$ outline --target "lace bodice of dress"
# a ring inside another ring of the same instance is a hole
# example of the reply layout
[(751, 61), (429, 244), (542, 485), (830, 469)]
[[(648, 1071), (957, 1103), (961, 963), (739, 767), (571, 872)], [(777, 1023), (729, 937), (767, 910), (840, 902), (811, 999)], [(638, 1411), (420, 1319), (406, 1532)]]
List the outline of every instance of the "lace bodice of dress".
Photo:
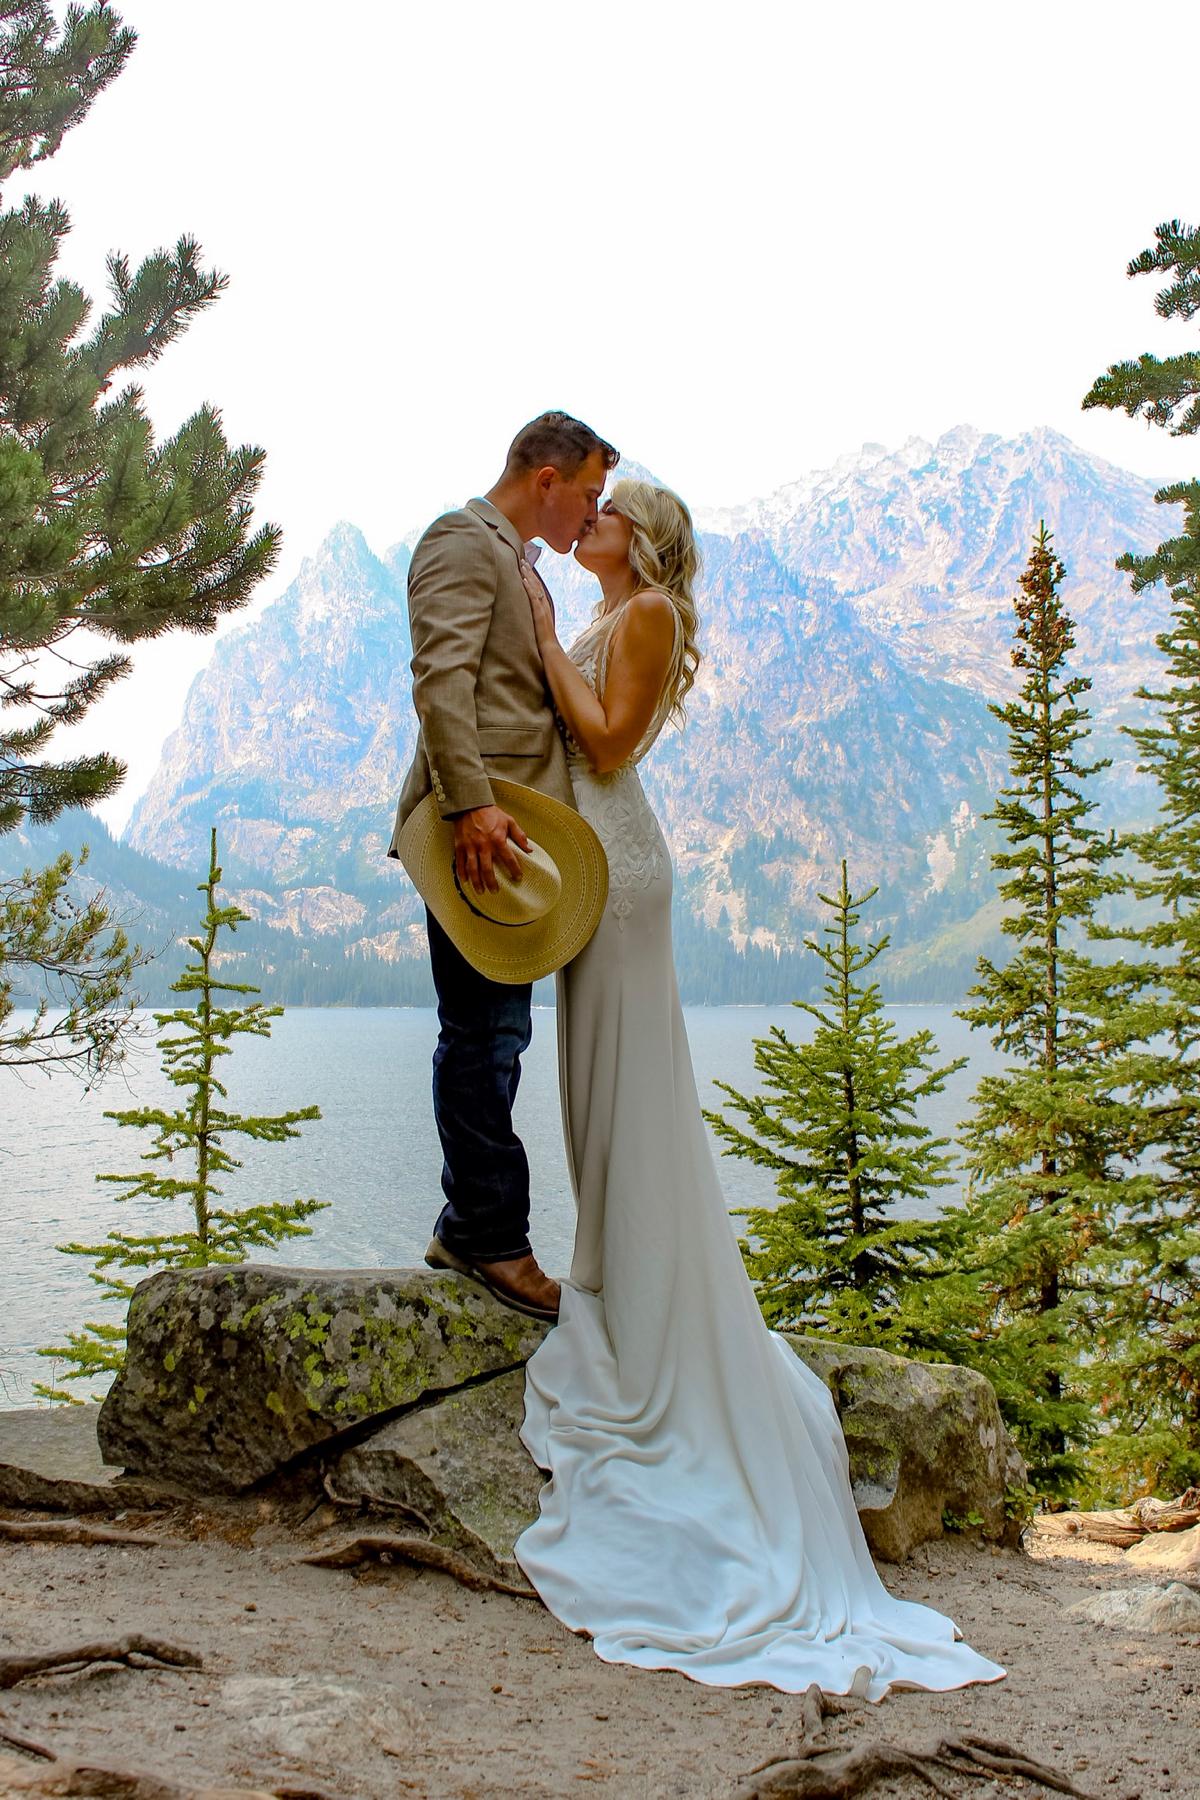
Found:
[[(594, 621), (570, 646), (568, 654), (595, 694), (602, 694), (607, 672), (613, 632), (610, 619), (602, 618)], [(664, 696), (633, 752), (614, 774), (620, 774), (642, 761), (654, 744), (666, 723), (670, 708), (669, 696)], [(563, 730), (569, 759), (573, 766), (577, 761), (586, 769), (586, 759), (564, 724)], [(683, 626), (676, 612), (674, 618), (675, 644), (677, 651)]]
[[(666, 707), (660, 707), (633, 753), (618, 769), (600, 775), (589, 768), (587, 759), (568, 731), (564, 730), (570, 775), (579, 812), (592, 825), (604, 847), (609, 867), (609, 908), (621, 929), (634, 910), (637, 895), (670, 874), (669, 854), (661, 829), (643, 788), (635, 765), (648, 753), (666, 721)], [(599, 630), (600, 620), (580, 636), (567, 652), (595, 693), (600, 694), (605, 674), (610, 633)]]

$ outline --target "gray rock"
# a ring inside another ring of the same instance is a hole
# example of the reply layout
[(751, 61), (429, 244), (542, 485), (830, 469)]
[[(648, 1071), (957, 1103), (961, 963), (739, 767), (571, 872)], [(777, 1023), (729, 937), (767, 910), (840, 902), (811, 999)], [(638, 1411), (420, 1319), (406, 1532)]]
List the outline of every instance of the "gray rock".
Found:
[(1005, 1500), (1026, 1483), (1026, 1467), (1002, 1422), (994, 1390), (982, 1374), (957, 1366), (914, 1361), (879, 1351), (786, 1333), (794, 1352), (830, 1387), (847, 1442), (854, 1497), (871, 1551), (880, 1560), (900, 1562), (919, 1544), (943, 1536), (944, 1519), (994, 1542), (1016, 1543), (1021, 1523)]
[(457, 1275), (430, 1271), (343, 1271), (238, 1265), (158, 1273), (138, 1285), (130, 1306), (126, 1363), (99, 1411), (98, 1438), (105, 1462), (202, 1492), (227, 1494), (245, 1490), (299, 1455), (377, 1415), (385, 1416), (485, 1375), (522, 1365), (549, 1328), (502, 1306), (476, 1284)]
[[(847, 1436), (855, 1500), (869, 1545), (880, 1560), (900, 1561), (919, 1543), (942, 1537), (944, 1515), (951, 1515), (995, 1541), (1014, 1541), (1018, 1525), (1005, 1510), (1005, 1488), (1022, 1484), (1026, 1471), (1001, 1422), (994, 1393), (984, 1377), (959, 1368), (926, 1365), (876, 1351), (791, 1337), (792, 1348), (830, 1386)], [(404, 1416), (344, 1452), (328, 1472), (338, 1498), (398, 1503), (422, 1514), (434, 1536), (509, 1579), (521, 1579), (513, 1558), (514, 1539), (536, 1515), (541, 1478), (517, 1438), (523, 1414), (523, 1372), (515, 1371)]]
[[(106, 1462), (208, 1494), (241, 1492), (307, 1453), (319, 1454), (335, 1491), (346, 1500), (378, 1498), (421, 1514), (436, 1537), (511, 1578), (513, 1540), (536, 1513), (540, 1478), (516, 1437), (522, 1416), (523, 1365), (548, 1328), (504, 1308), (474, 1282), (434, 1271), (328, 1271), (249, 1266), (163, 1272), (138, 1286), (131, 1307), (126, 1365), (99, 1412), (99, 1440)], [(830, 1388), (846, 1434), (855, 1498), (871, 1550), (883, 1560), (901, 1560), (919, 1543), (942, 1536), (944, 1517), (997, 1542), (1016, 1540), (1005, 1494), (1024, 1483), (1025, 1469), (1003, 1427), (993, 1391), (983, 1376), (960, 1368), (909, 1361), (883, 1352), (796, 1336), (790, 1346)]]
[(1173, 1582), (1167, 1585), (1154, 1584), (1133, 1586), (1099, 1593), (1068, 1608), (1070, 1615), (1092, 1623), (1098, 1623), (1118, 1629), (1158, 1634), (1191, 1635), (1200, 1632), (1200, 1595), (1183, 1583)]
[(524, 1370), (517, 1370), (461, 1391), (435, 1405), (409, 1412), (343, 1453), (328, 1469), (330, 1491), (339, 1498), (381, 1501), (415, 1510), (437, 1540), (462, 1551), (473, 1563), (509, 1581), (525, 1581), (513, 1555), (514, 1541), (538, 1514), (538, 1496), (544, 1480), (517, 1437), (523, 1414)]
[(1200, 1573), (1200, 1525), (1176, 1532), (1152, 1532), (1125, 1552), (1125, 1561), (1134, 1565), (1173, 1571), (1179, 1573)]
[(158, 1504), (171, 1495), (157, 1483), (121, 1478), (118, 1471), (104, 1465), (97, 1440), (98, 1402), (76, 1405), (0, 1410), (0, 1506), (69, 1512), (114, 1512), (127, 1507)]

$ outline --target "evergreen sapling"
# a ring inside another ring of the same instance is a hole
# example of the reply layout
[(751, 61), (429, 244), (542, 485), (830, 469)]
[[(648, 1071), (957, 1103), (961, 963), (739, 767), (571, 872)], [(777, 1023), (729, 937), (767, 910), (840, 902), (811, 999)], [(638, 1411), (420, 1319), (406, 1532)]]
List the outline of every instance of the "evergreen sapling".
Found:
[[(241, 1036), (270, 1037), (271, 1023), (284, 1009), (254, 1000), (246, 1004), (222, 1004), (220, 997), (257, 995), (257, 986), (218, 978), (219, 936), (250, 917), (236, 905), (219, 903), (216, 891), (221, 878), (215, 828), (211, 834), (209, 874), (198, 889), (207, 899), (202, 935), (186, 940), (196, 956), (172, 987), (181, 996), (195, 996), (195, 1003), (155, 1014), (163, 1072), (187, 1098), (175, 1111), (158, 1105), (105, 1113), (121, 1126), (152, 1132), (151, 1147), (143, 1153), (144, 1167), (136, 1173), (98, 1175), (96, 1179), (119, 1189), (116, 1199), (186, 1204), (186, 1221), (168, 1231), (110, 1232), (102, 1244), (60, 1244), (63, 1253), (89, 1257), (95, 1265), (91, 1275), (107, 1298), (127, 1305), (135, 1285), (124, 1272), (136, 1273), (137, 1280), (153, 1269), (199, 1267), (244, 1261), (248, 1254), (311, 1232), (306, 1221), (325, 1204), (312, 1199), (258, 1203), (238, 1208), (226, 1205), (218, 1180), (242, 1167), (226, 1143), (231, 1137), (275, 1144), (298, 1136), (301, 1123), (321, 1117), (316, 1105), (275, 1115), (243, 1115), (228, 1109), (228, 1092), (218, 1069)], [(67, 1365), (66, 1381), (80, 1381), (117, 1372), (124, 1358), (125, 1324), (102, 1320), (86, 1322), (82, 1331), (39, 1353)], [(40, 1397), (59, 1400), (74, 1398), (67, 1390), (37, 1385)]]
[(834, 916), (822, 933), (828, 941), (804, 940), (824, 965), (824, 1005), (792, 1002), (817, 1022), (809, 1043), (795, 1043), (778, 1025), (755, 1043), (755, 1067), (765, 1079), (764, 1092), (750, 1098), (719, 1082), (743, 1128), (720, 1112), (705, 1115), (727, 1150), (774, 1172), (781, 1203), (774, 1208), (740, 1208), (749, 1230), (741, 1249), (765, 1319), (773, 1328), (823, 1332), (838, 1339), (905, 1352), (939, 1349), (937, 1320), (925, 1287), (942, 1229), (936, 1220), (897, 1217), (898, 1208), (919, 1206), (951, 1180), (947, 1140), (935, 1138), (916, 1117), (920, 1102), (939, 1093), (964, 1061), (931, 1067), (937, 1044), (926, 1029), (902, 1040), (884, 1015), (878, 984), (860, 979), (888, 947), (886, 936), (867, 946), (854, 940), (861, 909), (879, 890), (852, 897), (843, 861), (838, 893), (820, 898)]

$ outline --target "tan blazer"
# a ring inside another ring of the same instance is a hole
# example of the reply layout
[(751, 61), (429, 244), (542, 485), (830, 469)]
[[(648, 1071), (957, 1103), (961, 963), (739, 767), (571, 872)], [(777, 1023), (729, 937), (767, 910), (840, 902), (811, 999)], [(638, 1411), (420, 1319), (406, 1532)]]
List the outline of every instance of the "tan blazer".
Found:
[(493, 803), (490, 774), (514, 780), (574, 805), (564, 748), (555, 721), (519, 564), (525, 546), (511, 522), (487, 500), (477, 499), (433, 522), (415, 548), (407, 581), (412, 644), (413, 700), (420, 724), (418, 745), (400, 797), (389, 855), (395, 856), (399, 828), (419, 802), (432, 791), (442, 818)]

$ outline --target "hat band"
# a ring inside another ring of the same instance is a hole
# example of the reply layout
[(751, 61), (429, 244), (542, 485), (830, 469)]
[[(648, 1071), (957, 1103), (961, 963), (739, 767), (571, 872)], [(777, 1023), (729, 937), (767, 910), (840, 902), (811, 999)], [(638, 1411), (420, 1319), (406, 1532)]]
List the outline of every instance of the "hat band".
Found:
[(539, 922), (542, 915), (534, 919), (507, 921), (496, 919), (482, 912), (472, 903), (461, 885), (457, 871), (456, 859), (451, 858), (452, 875), (455, 888), (459, 896), (472, 914), (492, 926), (505, 929), (520, 929)]

